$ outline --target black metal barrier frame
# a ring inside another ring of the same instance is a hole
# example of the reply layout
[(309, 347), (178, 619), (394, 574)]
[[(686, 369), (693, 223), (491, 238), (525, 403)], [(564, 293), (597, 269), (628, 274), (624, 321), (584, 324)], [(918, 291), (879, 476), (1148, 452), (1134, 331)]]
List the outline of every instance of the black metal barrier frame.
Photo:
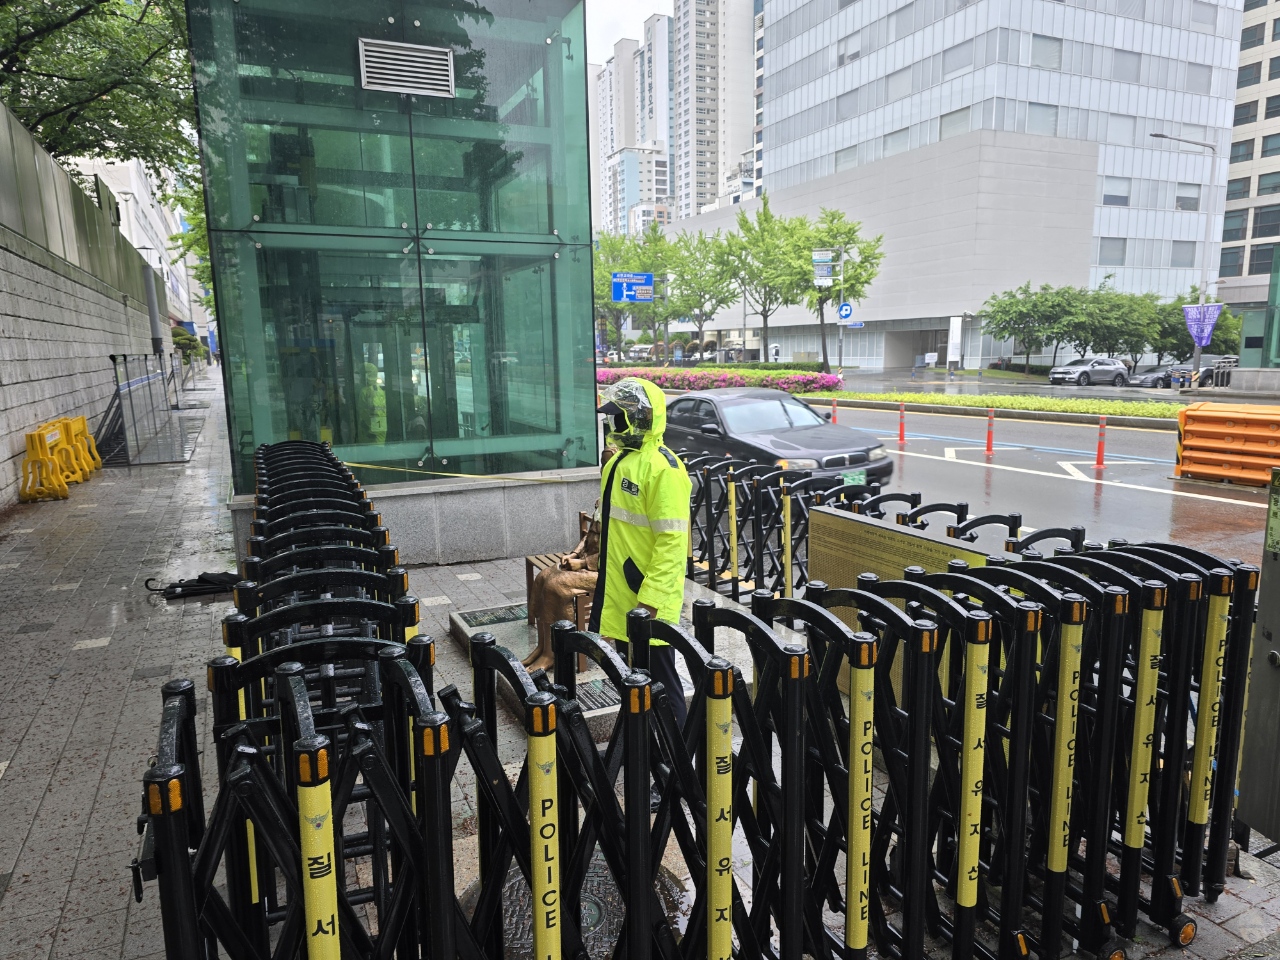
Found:
[[(578, 920), (583, 887), (598, 849), (626, 910), (610, 956), (861, 960), (869, 950), (898, 959), (1058, 957), (1071, 939), (1089, 954), (1119, 960), (1142, 915), (1183, 946), (1196, 935), (1183, 898), (1223, 891), (1258, 568), (1163, 544), (1091, 544), (1077, 528), (1052, 529), (981, 568), (954, 561), (941, 574), (908, 567), (897, 581), (864, 574), (845, 588), (807, 581), (803, 600), (770, 577), (794, 558), (789, 536), (769, 542), (765, 531), (804, 528), (791, 510), (833, 494), (854, 509), (881, 512), (904, 496), (822, 490), (774, 470), (703, 465), (701, 550), (690, 555), (715, 584), (756, 585), (749, 608), (697, 600), (690, 630), (632, 611), (624, 648), (562, 620), (552, 628), (557, 684), (482, 633), (471, 640), (473, 704), (453, 686), (434, 692), (434, 642), (416, 634), (417, 610), (392, 546), (353, 542), (371, 508), (358, 489), (295, 497), (275, 521), (310, 523), (311, 501), (346, 497), (348, 525), (320, 524), (338, 539), (259, 545), (223, 630), (229, 653), (209, 663), (218, 791), (205, 817), (191, 681), (166, 683), (156, 761), (144, 778), (140, 881), (158, 876), (168, 957), (490, 958), (506, 955), (503, 899), (513, 867), (531, 889), (535, 957), (590, 958)], [(450, 787), (464, 753), (477, 778), (480, 882), (470, 915), (454, 890)], [(579, 654), (596, 664), (622, 701), (603, 751), (594, 743), (576, 689)], [(692, 905), (681, 931), (654, 892), (661, 860), (673, 841), (692, 878)], [(528, 752), (513, 780), (497, 758), (499, 683), (516, 691)], [(669, 644), (685, 662), (694, 689), (684, 725), (648, 665), (653, 643)], [(903, 524), (945, 512), (954, 540), (993, 524), (1020, 533), (1019, 516), (968, 518), (965, 504), (926, 504), (909, 494)], [(292, 445), (259, 457), (264, 485), (299, 462), (325, 463), (329, 451)], [(750, 657), (750, 679), (715, 650), (724, 630), (741, 636)], [(747, 567), (720, 568), (740, 529), (751, 546)], [(782, 641), (776, 623), (803, 630), (804, 646)], [(1034, 548), (1056, 538), (1068, 545), (1050, 558)], [(750, 853), (749, 869), (733, 859), (735, 837)], [(745, 519), (733, 506), (749, 487)]]

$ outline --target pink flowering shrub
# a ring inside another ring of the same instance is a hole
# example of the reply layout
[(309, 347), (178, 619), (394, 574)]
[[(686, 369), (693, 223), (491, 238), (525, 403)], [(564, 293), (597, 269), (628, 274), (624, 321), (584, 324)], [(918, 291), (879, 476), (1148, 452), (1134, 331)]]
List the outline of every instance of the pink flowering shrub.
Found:
[(843, 381), (837, 376), (829, 374), (798, 372), (781, 369), (775, 372), (758, 370), (731, 371), (722, 369), (672, 368), (643, 367), (639, 368), (602, 368), (597, 370), (597, 384), (609, 385), (629, 376), (650, 380), (665, 390), (702, 390), (727, 387), (760, 387), (778, 389), (794, 394), (841, 389)]

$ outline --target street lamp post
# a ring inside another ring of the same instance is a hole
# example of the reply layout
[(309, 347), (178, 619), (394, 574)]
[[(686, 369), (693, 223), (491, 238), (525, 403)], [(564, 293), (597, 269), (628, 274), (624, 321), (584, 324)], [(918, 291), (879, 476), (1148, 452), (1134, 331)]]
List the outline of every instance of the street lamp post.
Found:
[[(1213, 220), (1208, 203), (1208, 190), (1213, 180), (1213, 172), (1211, 168), (1210, 176), (1206, 178), (1202, 200), (1206, 222), (1205, 239), (1202, 258), (1201, 281), (1199, 287), (1199, 302), (1202, 318), (1207, 300), (1209, 283), (1209, 253), (1212, 240), (1212, 230)], [(1217, 150), (1215, 144), (1159, 133), (1151, 133), (1150, 137), (1157, 139), (1170, 140), (1189, 144), (1207, 149), (1210, 153), (1211, 160), (1216, 160)], [(1197, 385), (1199, 385), (1198, 377), (1202, 347), (1195, 342), (1192, 360), (1192, 373), (1197, 376)]]

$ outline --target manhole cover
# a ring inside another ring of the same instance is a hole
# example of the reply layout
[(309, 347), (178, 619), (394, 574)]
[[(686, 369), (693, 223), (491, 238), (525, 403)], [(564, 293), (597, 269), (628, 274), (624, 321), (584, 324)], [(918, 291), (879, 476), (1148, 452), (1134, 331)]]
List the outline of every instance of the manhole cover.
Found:
[[(597, 847), (582, 887), (580, 903), (581, 932), (586, 950), (593, 957), (610, 957), (622, 929), (625, 906), (601, 852)], [(504, 935), (504, 960), (533, 960), (532, 945), (532, 898), (529, 888), (517, 866), (513, 865), (508, 874), (503, 897)], [(660, 899), (677, 929), (681, 928), (677, 920), (684, 898), (684, 888), (664, 869), (659, 869), (657, 886)], [(477, 881), (467, 889), (460, 900), (469, 917), (474, 909), (480, 888)]]

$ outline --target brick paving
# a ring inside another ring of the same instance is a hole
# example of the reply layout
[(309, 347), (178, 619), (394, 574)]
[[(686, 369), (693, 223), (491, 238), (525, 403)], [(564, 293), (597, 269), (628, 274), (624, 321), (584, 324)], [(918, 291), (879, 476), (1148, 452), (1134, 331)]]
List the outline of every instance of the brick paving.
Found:
[[(211, 409), (191, 463), (100, 471), (89, 483), (72, 488), (70, 501), (17, 506), (0, 517), (0, 595), (6, 599), (0, 623), (0, 959), (144, 960), (164, 956), (155, 884), (149, 884), (141, 904), (132, 901), (129, 864), (136, 851), (140, 780), (155, 747), (163, 681), (175, 677), (203, 677), (205, 661), (221, 652), (219, 622), (232, 608), (225, 597), (168, 603), (143, 587), (149, 577), (161, 583), (235, 566), (231, 522), (225, 507), (230, 474), (220, 387), (206, 380)], [(1186, 908), (1200, 919), (1200, 934), (1190, 950), (1175, 950), (1154, 930), (1130, 948), (1130, 958), (1155, 955), (1241, 960), (1280, 956), (1280, 870), (1247, 857), (1254, 882), (1232, 878), (1217, 905), (1189, 899)], [(447, 637), (449, 611), (505, 604), (524, 597), (524, 560), (517, 558), (483, 563), (413, 569), (410, 588), (421, 600), (422, 631), (437, 637), (437, 688), (453, 682), (469, 697), (470, 671), (465, 655)], [(474, 778), (464, 760), (454, 787), (455, 869), (459, 891), (476, 876)], [(524, 753), (520, 727), (500, 710), (499, 757), (513, 771)], [(204, 755), (209, 755), (208, 704), (203, 682), (196, 682)]]

